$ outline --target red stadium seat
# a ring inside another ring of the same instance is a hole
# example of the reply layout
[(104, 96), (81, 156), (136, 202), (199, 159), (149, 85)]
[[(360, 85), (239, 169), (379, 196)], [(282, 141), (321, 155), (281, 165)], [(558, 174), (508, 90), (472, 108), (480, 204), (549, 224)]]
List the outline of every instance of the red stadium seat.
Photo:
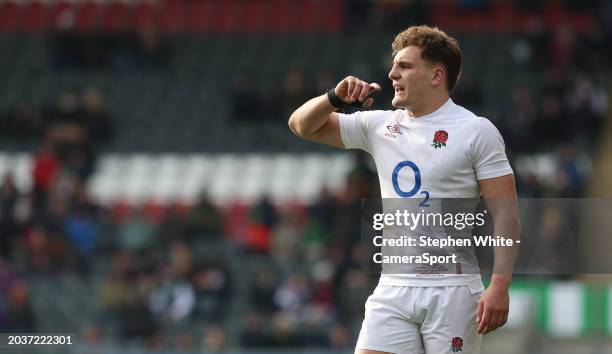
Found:
[(89, 1), (81, 4), (78, 8), (76, 17), (75, 26), (78, 31), (90, 31), (99, 28), (101, 23), (102, 11), (102, 6), (98, 3), (94, 1)]
[(432, 22), (438, 26), (445, 29), (454, 28), (456, 25), (456, 16), (457, 10), (453, 1), (451, 0), (441, 0), (435, 1), (432, 5)]
[(194, 1), (191, 5), (187, 21), (189, 30), (193, 33), (203, 33), (210, 32), (213, 26), (213, 20), (216, 15), (216, 9), (218, 2), (214, 1), (208, 1), (200, 0), (198, 1)]
[(266, 12), (264, 6), (264, 1), (260, 0), (254, 0), (249, 2), (244, 9), (243, 18), (243, 30), (248, 33), (260, 33), (264, 31), (266, 27), (265, 24), (266, 20), (265, 15)]
[(66, 29), (73, 28), (75, 22), (76, 10), (74, 4), (66, 1), (61, 1), (56, 4), (50, 8), (49, 13), (49, 24), (50, 28), (55, 29)]
[(47, 28), (49, 23), (47, 13), (47, 6), (39, 1), (30, 1), (24, 8), (21, 22), (21, 26), (23, 30), (29, 33), (41, 32)]
[(165, 217), (167, 212), (167, 208), (159, 202), (154, 200), (146, 201), (142, 207), (142, 210), (148, 221), (154, 224), (158, 224), (162, 222)]
[(105, 6), (102, 16), (102, 28), (107, 31), (111, 31), (115, 32), (125, 30), (129, 27), (133, 27), (133, 22), (129, 20), (129, 10), (125, 2), (116, 0)]
[(244, 8), (243, 2), (233, 1), (224, 1), (217, 9), (215, 17), (215, 29), (220, 33), (235, 33), (239, 31), (242, 27), (243, 20), (242, 11)]
[(190, 8), (188, 3), (181, 1), (170, 1), (165, 3), (161, 9), (160, 26), (164, 32), (173, 33), (180, 33), (185, 31), (188, 27), (188, 21)]
[(515, 17), (511, 2), (508, 0), (495, 0), (493, 4), (489, 18), (489, 26), (494, 32), (499, 33), (507, 33), (512, 30)]
[(157, 26), (158, 22), (158, 9), (153, 3), (149, 2), (141, 2), (134, 6), (133, 11), (133, 21), (136, 27), (142, 27)]
[(579, 33), (586, 33), (591, 31), (596, 21), (593, 13), (589, 12), (583, 12), (575, 14), (571, 17), (572, 26), (575, 31)]
[(531, 32), (534, 28), (538, 28), (544, 25), (542, 19), (538, 15), (527, 12), (522, 12), (517, 14), (514, 24), (514, 28), (520, 32)]
[(305, 0), (301, 1), (298, 18), (296, 19), (296, 23), (297, 27), (300, 32), (312, 32), (316, 30), (318, 26), (318, 18), (323, 15), (324, 11), (319, 11), (325, 8), (325, 2), (316, 0)]
[(324, 20), (321, 27), (324, 31), (332, 32), (336, 32), (342, 29), (344, 25), (344, 5), (342, 0), (329, 0), (325, 2), (325, 10), (324, 17), (322, 17)]
[(558, 27), (565, 22), (567, 17), (565, 9), (562, 2), (558, 1), (551, 1), (546, 8), (544, 15), (544, 22), (548, 29), (553, 30)]
[(0, 4), (0, 31), (5, 32), (9, 32), (13, 31), (17, 28), (19, 21), (19, 6), (15, 2), (11, 1), (7, 1)]
[(295, 6), (296, 2), (289, 0), (273, 0), (271, 4), (271, 17), (269, 25), (271, 30), (276, 33), (284, 33), (289, 32), (289, 30), (293, 24), (291, 23), (295, 20), (293, 17), (293, 10)]

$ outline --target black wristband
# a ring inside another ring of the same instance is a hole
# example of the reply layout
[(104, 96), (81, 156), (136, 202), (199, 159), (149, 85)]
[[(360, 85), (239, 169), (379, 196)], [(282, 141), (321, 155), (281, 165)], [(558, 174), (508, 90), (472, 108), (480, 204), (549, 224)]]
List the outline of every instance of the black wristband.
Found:
[[(340, 98), (335, 92), (335, 88), (331, 88), (327, 93), (327, 95), (329, 102), (335, 107), (339, 109), (337, 110), (343, 111), (348, 108), (362, 108), (365, 101), (365, 100), (362, 102), (356, 101), (352, 103), (347, 103), (341, 99)], [(367, 96), (366, 99), (367, 101)]]
[(340, 99), (338, 95), (335, 92), (335, 88), (331, 88), (327, 93), (327, 96), (329, 101), (331, 105), (339, 109), (343, 109), (346, 108), (346, 103)]

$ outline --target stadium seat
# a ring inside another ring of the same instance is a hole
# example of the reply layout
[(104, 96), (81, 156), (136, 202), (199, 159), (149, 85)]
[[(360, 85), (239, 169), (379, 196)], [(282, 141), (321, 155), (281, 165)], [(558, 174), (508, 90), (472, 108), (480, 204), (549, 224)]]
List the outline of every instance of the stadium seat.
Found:
[(266, 8), (267, 2), (260, 0), (253, 0), (248, 2), (245, 6), (244, 11), (242, 24), (244, 32), (252, 35), (264, 32), (266, 28), (266, 17), (269, 10), (270, 9)]
[(269, 184), (269, 176), (274, 174), (275, 172), (269, 160), (262, 155), (253, 154), (246, 157), (241, 168), (242, 175), (246, 177), (238, 187), (238, 196), (239, 201), (251, 204), (257, 201), (268, 194)]
[(133, 21), (130, 17), (130, 12), (128, 6), (124, 1), (115, 0), (105, 5), (102, 14), (102, 28), (107, 31), (112, 32), (116, 32), (123, 31), (133, 26)]
[(158, 9), (153, 2), (143, 1), (138, 3), (133, 6), (133, 19), (136, 27), (139, 28), (145, 27), (156, 26), (158, 22)]
[(236, 201), (238, 194), (238, 185), (243, 182), (243, 176), (241, 171), (241, 167), (244, 159), (235, 155), (220, 155), (216, 161), (217, 168), (213, 171), (209, 177), (212, 182), (209, 186), (208, 193), (213, 201), (219, 204), (226, 204), (233, 201)]
[(234, 1), (223, 1), (217, 8), (215, 15), (214, 28), (219, 34), (230, 34), (239, 32), (240, 29), (244, 27), (243, 23), (244, 19), (244, 13), (243, 15), (244, 5), (242, 2)]
[(162, 6), (160, 10), (160, 28), (165, 32), (173, 34), (184, 32), (187, 28), (187, 22), (188, 14), (190, 10), (188, 2), (178, 1), (167, 1)]
[(32, 158), (29, 154), (21, 153), (14, 156), (12, 163), (12, 169), (14, 177), (15, 184), (17, 188), (20, 192), (25, 193), (31, 190), (33, 185), (32, 175), (33, 163)]
[(12, 1), (5, 1), (0, 4), (0, 31), (5, 32), (13, 32), (18, 28), (19, 22), (20, 9), (16, 2)]
[(220, 2), (214, 1), (194, 1), (191, 6), (187, 22), (191, 33), (196, 34), (202, 34), (209, 33), (214, 26), (214, 21), (216, 14), (216, 8)]
[(35, 0), (25, 4), (25, 8), (23, 10), (22, 18), (21, 22), (23, 30), (28, 33), (35, 33), (40, 32), (46, 29), (49, 24), (48, 9), (47, 5), (40, 1)]
[(67, 1), (59, 1), (50, 7), (49, 12), (49, 28), (56, 30), (67, 30), (73, 28), (75, 21), (75, 17), (76, 13), (75, 4), (71, 2)]
[(77, 8), (75, 24), (75, 28), (79, 31), (86, 32), (94, 30), (100, 27), (103, 7), (100, 3), (99, 3), (92, 0), (81, 3)]

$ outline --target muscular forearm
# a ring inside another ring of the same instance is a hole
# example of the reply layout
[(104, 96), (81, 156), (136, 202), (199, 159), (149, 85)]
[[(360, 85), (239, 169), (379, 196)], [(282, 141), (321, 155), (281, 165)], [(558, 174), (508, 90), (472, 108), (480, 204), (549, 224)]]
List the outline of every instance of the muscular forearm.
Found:
[(324, 94), (308, 101), (296, 110), (291, 116), (288, 123), (290, 128), (293, 133), (301, 137), (306, 137), (315, 133), (330, 119), (331, 115), (336, 109), (329, 101), (326, 94)]
[(491, 284), (508, 286), (510, 282), (515, 262), (518, 255), (519, 245), (516, 241), (520, 241), (520, 222), (517, 216), (515, 208), (506, 207), (505, 210), (501, 210), (494, 217), (494, 236), (500, 236), (513, 241), (513, 246), (499, 246), (494, 248), (494, 263), (493, 274), (491, 280)]

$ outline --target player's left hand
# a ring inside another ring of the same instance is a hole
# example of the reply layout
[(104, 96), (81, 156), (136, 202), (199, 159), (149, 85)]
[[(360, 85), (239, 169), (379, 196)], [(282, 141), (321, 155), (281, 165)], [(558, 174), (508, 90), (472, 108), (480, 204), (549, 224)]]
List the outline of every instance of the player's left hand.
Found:
[(507, 322), (509, 310), (509, 302), (508, 287), (504, 285), (497, 285), (493, 282), (485, 291), (481, 297), (478, 305), (477, 314), (477, 334), (486, 334), (502, 326)]

